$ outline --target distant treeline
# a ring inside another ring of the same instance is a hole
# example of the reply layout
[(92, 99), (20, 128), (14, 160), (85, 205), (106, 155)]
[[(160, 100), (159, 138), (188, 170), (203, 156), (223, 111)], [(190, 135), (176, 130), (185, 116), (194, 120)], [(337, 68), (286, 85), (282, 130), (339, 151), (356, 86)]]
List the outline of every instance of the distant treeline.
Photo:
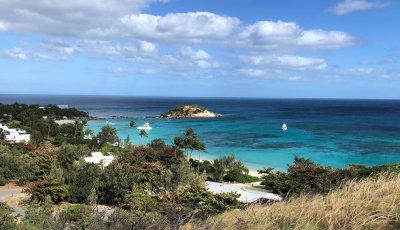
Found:
[(51, 117), (55, 119), (62, 119), (64, 116), (70, 118), (79, 117), (81, 118), (89, 116), (87, 112), (80, 111), (75, 108), (60, 108), (56, 105), (52, 105), (42, 106), (37, 104), (33, 105), (21, 104), (17, 102), (13, 104), (4, 104), (0, 103), (0, 115), (2, 119), (10, 119), (17, 120), (23, 122), (28, 118), (32, 119), (36, 119), (41, 118), (45, 116)]

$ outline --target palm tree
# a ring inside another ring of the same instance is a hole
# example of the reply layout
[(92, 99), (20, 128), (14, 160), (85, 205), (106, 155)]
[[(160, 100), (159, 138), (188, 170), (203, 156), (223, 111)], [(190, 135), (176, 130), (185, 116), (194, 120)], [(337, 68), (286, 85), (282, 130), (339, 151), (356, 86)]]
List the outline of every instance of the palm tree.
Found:
[(184, 146), (184, 140), (180, 137), (178, 136), (174, 138), (173, 144), (174, 148), (174, 153), (176, 157), (177, 151), (177, 150), (183, 148)]
[(139, 134), (142, 139), (143, 135), (144, 137), (148, 137), (148, 133), (143, 129), (141, 129)]
[(129, 122), (130, 127), (134, 128), (137, 127), (137, 123), (136, 122), (132, 120), (131, 122), (130, 120), (130, 124)]
[[(205, 151), (205, 145), (198, 139), (196, 134), (192, 128), (187, 128), (184, 134), (185, 137), (183, 141), (184, 146), (186, 154), (188, 158), (188, 161), (192, 156), (193, 149), (194, 150), (199, 151), (199, 162), (200, 160), (200, 151)], [(190, 150), (190, 155), (189, 153)]]
[(137, 127), (137, 123), (135, 121), (131, 120), (129, 124), (131, 128), (133, 128)]
[(197, 173), (199, 173), (200, 164), (201, 156), (201, 152), (205, 152), (205, 147), (204, 143), (203, 143), (197, 138), (195, 138), (192, 148), (193, 149), (197, 151), (198, 151), (199, 156), (198, 159), (198, 164)]

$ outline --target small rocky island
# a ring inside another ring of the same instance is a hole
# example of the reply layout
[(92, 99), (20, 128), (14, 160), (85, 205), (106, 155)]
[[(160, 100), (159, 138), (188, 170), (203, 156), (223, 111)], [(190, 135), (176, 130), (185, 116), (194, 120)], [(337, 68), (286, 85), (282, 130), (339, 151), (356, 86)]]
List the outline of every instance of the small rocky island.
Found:
[(183, 105), (170, 110), (166, 113), (159, 115), (161, 116), (158, 117), (167, 119), (184, 118), (207, 118), (222, 117), (222, 115), (210, 111), (206, 108), (202, 106), (198, 105)]

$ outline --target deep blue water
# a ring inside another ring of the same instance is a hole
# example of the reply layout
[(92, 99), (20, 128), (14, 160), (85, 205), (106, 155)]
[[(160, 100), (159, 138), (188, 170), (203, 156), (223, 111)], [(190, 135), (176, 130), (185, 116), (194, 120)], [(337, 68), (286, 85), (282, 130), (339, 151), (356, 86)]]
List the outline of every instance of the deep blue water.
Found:
[[(201, 154), (201, 158), (212, 159), (222, 155), (234, 154), (251, 168), (274, 167), (283, 171), (288, 164), (292, 162), (294, 155), (310, 158), (324, 165), (329, 165), (335, 167), (344, 167), (348, 164), (355, 163), (370, 165), (376, 165), (392, 162), (400, 162), (400, 100), (337, 100), (315, 99), (255, 99), (211, 98), (173, 98), (141, 97), (87, 96), (2, 95), (1, 95), (0, 102), (5, 103), (11, 103), (16, 102), (33, 104), (65, 104), (88, 112), (93, 116), (108, 118), (112, 116), (126, 116), (133, 117), (138, 124), (149, 121), (154, 129), (150, 131), (149, 138), (140, 139), (137, 130), (129, 127), (129, 119), (116, 119), (110, 120), (118, 130), (121, 140), (129, 134), (134, 143), (146, 143), (153, 138), (163, 138), (167, 143), (171, 143), (174, 136), (182, 134), (187, 127), (192, 127), (207, 146), (207, 152)], [(163, 113), (176, 106), (196, 103), (207, 107), (212, 111), (223, 114), (223, 118), (209, 119), (164, 120), (158, 119), (146, 119), (145, 116), (156, 115)], [(88, 122), (89, 128), (97, 131), (106, 124), (104, 120), (97, 120)], [(289, 129), (285, 132), (280, 129), (283, 122), (287, 123)]]

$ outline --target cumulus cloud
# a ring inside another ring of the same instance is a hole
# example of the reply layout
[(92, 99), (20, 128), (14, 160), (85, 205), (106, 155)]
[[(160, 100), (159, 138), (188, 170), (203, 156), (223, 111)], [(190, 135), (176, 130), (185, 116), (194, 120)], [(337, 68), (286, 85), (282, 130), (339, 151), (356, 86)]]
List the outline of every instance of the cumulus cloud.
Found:
[(27, 54), (20, 48), (19, 47), (15, 47), (15, 48), (8, 50), (7, 49), (4, 53), (4, 56), (17, 59), (23, 60), (27, 60), (28, 58)]
[(70, 44), (66, 42), (60, 41), (46, 40), (42, 40), (39, 45), (43, 50), (51, 52), (55, 52), (68, 55), (72, 55), (77, 52), (77, 47), (73, 46)]
[(344, 0), (336, 5), (335, 7), (331, 9), (335, 14), (340, 16), (356, 11), (360, 11), (372, 9), (383, 8), (387, 7), (391, 4), (388, 2), (375, 2), (364, 0)]
[(6, 31), (24, 34), (42, 35), (63, 38), (72, 38), (84, 40), (141, 40), (153, 43), (186, 45), (201, 44), (213, 44), (235, 46), (246, 48), (273, 50), (280, 49), (325, 49), (346, 47), (354, 44), (355, 40), (352, 36), (344, 32), (318, 29), (310, 30), (301, 29), (295, 22), (269, 21), (259, 21), (246, 26), (239, 18), (207, 12), (172, 13), (161, 16), (141, 13), (141, 9), (151, 3), (158, 2), (165, 2), (165, 0), (88, 0), (84, 1), (78, 0), (63, 1), (51, 0), (39, 0), (35, 1), (19, 0), (10, 1), (6, 0), (0, 0), (0, 31)]
[(243, 24), (239, 19), (215, 14), (207, 12), (192, 12), (188, 13), (168, 14), (165, 16), (156, 16), (145, 14), (137, 14), (124, 17), (121, 21), (127, 28), (126, 33), (130, 33), (134, 36), (145, 40), (160, 41), (167, 43), (182, 43), (186, 44), (209, 43), (215, 43), (248, 48), (260, 48), (268, 50), (287, 49), (313, 49), (338, 48), (350, 46), (355, 43), (355, 38), (344, 32), (338, 31), (312, 30), (307, 30), (301, 29), (295, 22), (269, 21), (260, 21), (248, 26), (243, 26)]
[(255, 77), (265, 77), (267, 76), (267, 72), (263, 70), (259, 69), (249, 68), (241, 68), (239, 69), (238, 70), (239, 74), (246, 76)]
[(164, 16), (156, 16), (148, 14), (135, 14), (123, 17), (121, 20), (122, 24), (126, 26), (128, 32), (135, 36), (148, 40), (163, 41), (173, 43), (178, 43), (182, 42), (189, 43), (198, 43), (203, 42), (216, 41), (230, 37), (237, 28), (241, 22), (237, 18), (222, 16), (207, 12), (191, 12), (187, 13), (180, 13), (168, 14)]
[(213, 58), (210, 54), (205, 51), (201, 49), (197, 50), (197, 51), (192, 49), (191, 47), (184, 47), (179, 54), (179, 56), (183, 57), (191, 66), (196, 66), (202, 68), (217, 68), (219, 67), (219, 63), (215, 61), (212, 60)]
[(30, 34), (38, 34), (56, 36), (69, 36), (76, 37), (87, 36), (99, 29), (103, 31), (114, 31), (118, 19), (128, 14), (137, 13), (143, 8), (154, 2), (164, 2), (167, 0), (104, 0), (100, 1), (96, 0), (71, 0), (67, 1), (47, 0), (15, 0), (11, 1), (7, 0), (0, 0), (0, 18), (1, 24), (7, 24), (6, 31), (18, 32)]
[(311, 58), (299, 56), (291, 55), (259, 55), (257, 56), (243, 56), (240, 58), (242, 63), (249, 65), (258, 67), (281, 68), (287, 69), (306, 70), (319, 70), (326, 69), (327, 65), (324, 59), (318, 58)]
[[(167, 0), (71, 0), (66, 2), (57, 0), (39, 0), (35, 1), (25, 0), (0, 0), (0, 31), (12, 32), (18, 34), (33, 34), (45, 38), (38, 43), (30, 44), (29, 52), (17, 48), (6, 51), (1, 55), (24, 60), (63, 60), (73, 58), (76, 54), (143, 64), (142, 74), (151, 74), (163, 71), (174, 74), (206, 76), (217, 76), (220, 71), (224, 71), (230, 75), (234, 75), (234, 71), (245, 76), (262, 77), (278, 76), (282, 79), (293, 80), (293, 76), (300, 77), (295, 72), (320, 71), (326, 69), (327, 65), (324, 59), (305, 57), (294, 55), (297, 51), (331, 49), (347, 47), (356, 44), (356, 39), (349, 34), (342, 31), (303, 28), (295, 22), (273, 21), (258, 21), (251, 24), (246, 24), (238, 18), (207, 12), (172, 13), (164, 15), (153, 15), (140, 12), (143, 8), (154, 2), (163, 2)], [(221, 51), (224, 48), (237, 48), (241, 54), (251, 53), (252, 55), (227, 61)], [(102, 71), (117, 74), (125, 74), (130, 72), (116, 68)], [(216, 48), (219, 56), (215, 57), (208, 47)]]
[(262, 21), (246, 27), (239, 35), (239, 40), (243, 46), (249, 46), (257, 48), (262, 48), (270, 50), (278, 49), (299, 48), (317, 49), (330, 48), (338, 48), (350, 46), (355, 43), (355, 38), (343, 32), (339, 31), (311, 30), (303, 30), (295, 22), (269, 21)]
[(181, 55), (187, 57), (188, 57), (195, 60), (205, 60), (210, 59), (212, 58), (210, 54), (209, 54), (205, 51), (201, 49), (196, 51), (195, 51), (190, 47), (184, 47), (181, 52)]

